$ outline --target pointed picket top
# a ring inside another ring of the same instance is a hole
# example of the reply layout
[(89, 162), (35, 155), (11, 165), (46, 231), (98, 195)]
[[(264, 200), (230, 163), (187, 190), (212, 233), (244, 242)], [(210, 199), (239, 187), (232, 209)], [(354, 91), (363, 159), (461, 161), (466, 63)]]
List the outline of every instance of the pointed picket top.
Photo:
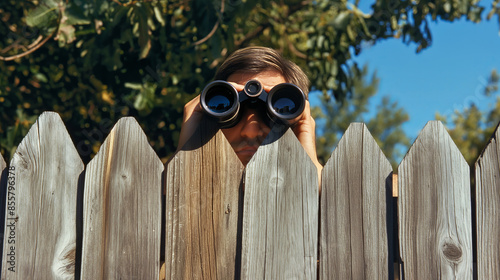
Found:
[(430, 121), (423, 129), (398, 168), (398, 182), (399, 192), (398, 207), (400, 250), (405, 279), (472, 279), (472, 263), (471, 202), (469, 166), (440, 121)]
[(498, 245), (498, 237), (500, 234), (500, 223), (498, 217), (498, 210), (500, 207), (500, 130), (498, 125), (494, 134), (486, 148), (475, 163), (476, 193), (477, 241), (477, 263), (478, 279), (500, 279), (500, 267), (497, 262), (500, 258), (500, 249)]
[(388, 269), (393, 262), (389, 249), (388, 236), (392, 236), (392, 218), (389, 210), (393, 209), (392, 186), (392, 167), (369, 132), (365, 124), (359, 123), (352, 123), (348, 128), (322, 171), (320, 254), (320, 271), (321, 279), (389, 279), (393, 272)]
[(2, 271), (2, 279), (32, 279), (36, 278), (51, 279), (66, 279), (75, 277), (76, 223), (76, 214), (78, 179), (83, 170), (84, 166), (59, 115), (53, 112), (45, 112), (36, 121), (18, 147), (14, 155), (9, 168), (7, 188), (6, 226), (6, 233), (4, 237), (4, 245)]
[(97, 154), (88, 165), (85, 174), (84, 202), (83, 203), (84, 216), (82, 251), (82, 264), (81, 279), (117, 279), (121, 278), (138, 279), (158, 279), (160, 267), (161, 203), (161, 177), (163, 169), (162, 163), (150, 145), (145, 134), (135, 119), (131, 117), (126, 117), (119, 120), (105, 140)]
[(241, 263), (241, 279), (315, 279), (317, 274), (318, 203), (318, 174), (315, 166), (292, 131), (285, 127), (275, 125), (246, 167), (245, 174), (245, 184)]
[(238, 223), (241, 218), (242, 208), (239, 203), (242, 198), (241, 186), (242, 182), (243, 166), (224, 135), (215, 124), (204, 119), (198, 129), (182, 150), (178, 151), (165, 167), (166, 199), (165, 253), (166, 279), (232, 279), (239, 278), (234, 274), (238, 271), (239, 259), (237, 251), (238, 241)]

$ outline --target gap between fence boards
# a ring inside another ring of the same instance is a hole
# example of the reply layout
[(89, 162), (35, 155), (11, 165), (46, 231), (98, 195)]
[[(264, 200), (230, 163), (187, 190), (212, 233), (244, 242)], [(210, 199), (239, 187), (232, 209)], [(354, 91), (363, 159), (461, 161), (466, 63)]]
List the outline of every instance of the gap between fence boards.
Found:
[(393, 174), (392, 177), (392, 196), (394, 197), (398, 197), (398, 176), (397, 174)]

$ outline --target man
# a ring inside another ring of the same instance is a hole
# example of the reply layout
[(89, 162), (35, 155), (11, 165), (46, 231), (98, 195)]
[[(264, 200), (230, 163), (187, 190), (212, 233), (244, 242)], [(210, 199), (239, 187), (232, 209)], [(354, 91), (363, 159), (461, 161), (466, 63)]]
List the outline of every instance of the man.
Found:
[[(259, 81), (267, 93), (275, 86), (284, 82), (295, 84), (307, 95), (309, 86), (309, 81), (305, 73), (294, 63), (286, 59), (278, 52), (272, 49), (263, 47), (248, 47), (234, 52), (220, 67), (215, 76), (215, 80), (225, 80), (234, 86), (238, 92), (242, 91), (246, 82), (253, 79)], [(267, 117), (265, 111), (254, 104), (250, 104), (243, 102), (240, 109), (241, 118), (237, 124), (230, 128), (221, 129), (244, 166), (248, 163), (271, 129), (265, 120)], [(303, 114), (293, 121), (291, 128), (318, 170), (319, 180), (322, 167), (317, 158), (315, 142), (315, 122), (311, 115), (309, 101), (307, 100)], [(185, 105), (183, 121), (179, 140), (178, 149), (182, 147), (194, 132), (204, 114), (200, 102), (199, 95)]]

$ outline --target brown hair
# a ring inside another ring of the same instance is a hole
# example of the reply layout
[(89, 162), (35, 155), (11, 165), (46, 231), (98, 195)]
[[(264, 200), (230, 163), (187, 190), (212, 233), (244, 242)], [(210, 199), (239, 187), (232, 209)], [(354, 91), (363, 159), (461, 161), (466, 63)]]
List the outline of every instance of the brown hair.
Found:
[(231, 75), (237, 72), (242, 71), (254, 74), (259, 73), (268, 69), (274, 69), (281, 73), (287, 82), (294, 84), (301, 88), (306, 95), (308, 94), (310, 82), (307, 76), (301, 68), (293, 62), (283, 57), (281, 53), (273, 49), (265, 47), (248, 47), (236, 51), (229, 56), (218, 69), (215, 76), (215, 80), (226, 80)]

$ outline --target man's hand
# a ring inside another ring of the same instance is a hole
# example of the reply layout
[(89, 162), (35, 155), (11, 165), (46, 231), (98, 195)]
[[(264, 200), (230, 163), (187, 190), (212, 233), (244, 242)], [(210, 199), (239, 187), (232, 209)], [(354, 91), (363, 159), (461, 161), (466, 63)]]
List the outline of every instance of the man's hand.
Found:
[(184, 105), (183, 122), (181, 128), (177, 150), (181, 149), (196, 130), (199, 125), (204, 113), (200, 103), (200, 94)]
[[(180, 150), (194, 133), (199, 125), (204, 114), (204, 112), (201, 106), (200, 99), (200, 94), (184, 105), (183, 122), (181, 128), (177, 150)], [(234, 86), (238, 92), (243, 90), (244, 86), (233, 82), (229, 82)]]
[(311, 159), (317, 168), (318, 172), (318, 178), (320, 184), (321, 182), (321, 173), (323, 166), (319, 162), (317, 158), (316, 146), (315, 139), (315, 121), (311, 115), (310, 104), (308, 100), (306, 100), (305, 108), (303, 113), (300, 117), (291, 127), (292, 130), (297, 137), (299, 141), (302, 145), (304, 149)]

